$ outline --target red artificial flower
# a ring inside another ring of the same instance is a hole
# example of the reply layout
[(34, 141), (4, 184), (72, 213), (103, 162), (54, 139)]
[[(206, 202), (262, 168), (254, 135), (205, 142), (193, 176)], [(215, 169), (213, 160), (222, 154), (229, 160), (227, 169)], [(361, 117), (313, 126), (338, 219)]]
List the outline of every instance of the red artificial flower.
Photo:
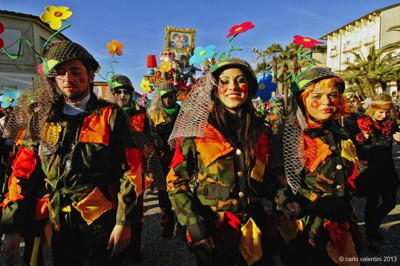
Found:
[[(5, 31), (5, 27), (3, 23), (0, 22), (0, 34), (1, 34)], [(1, 50), (4, 46), (4, 42), (2, 38), (0, 38), (0, 48)]]
[(380, 127), (382, 134), (387, 135), (393, 134), (395, 132), (394, 127), (394, 121), (392, 120), (388, 120), (384, 122), (382, 122), (382, 126)]
[(254, 28), (255, 26), (252, 22), (248, 21), (244, 22), (242, 24), (233, 26), (229, 31), (229, 34), (226, 36), (227, 38), (233, 35), (239, 34), (245, 32), (250, 29)]
[(364, 133), (369, 134), (373, 132), (372, 120), (371, 119), (369, 116), (362, 116), (358, 118), (357, 121), (358, 126), (362, 133)]
[(323, 42), (318, 41), (314, 39), (308, 37), (304, 37), (299, 35), (295, 35), (294, 38), (293, 43), (297, 45), (302, 45), (306, 48), (311, 48), (315, 46), (317, 44), (323, 44)]
[(362, 116), (357, 119), (357, 123), (362, 133), (366, 133), (368, 134), (373, 133), (374, 129), (375, 129), (381, 132), (382, 134), (387, 135), (393, 134), (396, 130), (394, 127), (394, 121), (390, 119), (386, 121), (382, 122), (374, 121), (368, 116)]

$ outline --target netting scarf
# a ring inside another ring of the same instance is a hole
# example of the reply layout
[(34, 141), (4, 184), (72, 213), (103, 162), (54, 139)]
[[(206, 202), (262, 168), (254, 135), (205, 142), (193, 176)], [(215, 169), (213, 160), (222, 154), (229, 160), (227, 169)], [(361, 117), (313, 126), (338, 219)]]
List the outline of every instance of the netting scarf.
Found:
[[(27, 128), (29, 121), (29, 131), (31, 139), (35, 142), (40, 140), (40, 133), (43, 125), (46, 121), (50, 110), (52, 106), (56, 101), (58, 97), (56, 85), (52, 82), (49, 79), (45, 74), (40, 74), (32, 80), (27, 89), (23, 92), (21, 94), (16, 105), (7, 122), (4, 133), (7, 138), (15, 138), (20, 131)], [(33, 115), (35, 115), (35, 119), (31, 119)]]
[(171, 147), (174, 149), (178, 138), (193, 137), (204, 137), (210, 111), (213, 105), (213, 102), (211, 98), (211, 92), (213, 87), (216, 86), (216, 82), (214, 78), (210, 73), (206, 73), (200, 78), (189, 92), (185, 101), (183, 102), (171, 134), (168, 141)]

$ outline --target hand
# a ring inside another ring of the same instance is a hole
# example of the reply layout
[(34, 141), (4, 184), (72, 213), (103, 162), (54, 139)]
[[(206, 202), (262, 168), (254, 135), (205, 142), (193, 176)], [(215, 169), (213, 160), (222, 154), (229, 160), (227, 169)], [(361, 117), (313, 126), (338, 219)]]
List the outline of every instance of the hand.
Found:
[(131, 232), (131, 225), (115, 225), (109, 239), (107, 249), (113, 248), (111, 255), (111, 257), (112, 257), (125, 250), (128, 246), (130, 242)]
[(201, 246), (203, 246), (204, 247), (206, 251), (212, 251), (210, 250), (215, 249), (215, 245), (214, 244), (213, 239), (211, 236), (205, 239), (203, 239), (197, 242), (192, 244), (192, 246), (196, 247)]
[(396, 142), (400, 142), (400, 132), (395, 132), (393, 135), (393, 137)]
[(4, 259), (6, 265), (15, 265), (18, 259), (19, 255), (20, 235), (19, 233), (15, 233), (13, 234), (5, 234), (4, 240), (2, 244), (1, 253), (2, 260)]
[(289, 203), (284, 207), (283, 211), (286, 216), (291, 220), (292, 220), (296, 219), (299, 215), (301, 210), (299, 204), (295, 202), (291, 202), (293, 203)]

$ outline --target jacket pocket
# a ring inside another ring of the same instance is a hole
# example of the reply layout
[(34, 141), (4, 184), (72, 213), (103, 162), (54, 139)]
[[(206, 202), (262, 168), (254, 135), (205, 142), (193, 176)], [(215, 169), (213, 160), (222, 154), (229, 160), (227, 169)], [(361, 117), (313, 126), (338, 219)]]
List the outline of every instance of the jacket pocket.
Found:
[(99, 217), (105, 212), (112, 209), (112, 205), (111, 201), (107, 200), (104, 196), (100, 189), (97, 186), (87, 197), (82, 200), (78, 202), (73, 202), (72, 205), (74, 207), (80, 212), (82, 217), (87, 223), (89, 225)]

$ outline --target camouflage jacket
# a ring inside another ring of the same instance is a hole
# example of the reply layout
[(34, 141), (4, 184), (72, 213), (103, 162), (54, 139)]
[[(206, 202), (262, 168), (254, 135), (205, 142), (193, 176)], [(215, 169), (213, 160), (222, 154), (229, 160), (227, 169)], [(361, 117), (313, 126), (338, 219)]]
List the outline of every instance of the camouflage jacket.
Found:
[[(3, 232), (19, 232), (24, 225), (31, 219), (25, 219), (31, 215), (34, 219), (44, 215), (34, 211), (32, 204), (32, 198), (39, 195), (38, 190), (46, 190), (50, 196), (38, 202), (44, 206), (48, 205), (50, 220), (55, 226), (59, 226), (59, 216), (61, 211), (67, 211), (74, 207), (81, 212), (82, 217), (90, 224), (104, 212), (116, 208), (116, 224), (130, 224), (132, 220), (132, 210), (136, 203), (136, 199), (142, 192), (142, 169), (140, 152), (130, 129), (128, 117), (124, 111), (117, 106), (108, 102), (98, 99), (92, 94), (84, 112), (74, 116), (69, 116), (62, 114), (63, 101), (61, 97), (53, 107), (44, 125), (41, 129), (41, 140), (37, 145), (30, 139), (28, 134), (18, 152), (12, 166), (13, 171), (9, 183), (9, 190), (2, 204), (3, 212), (1, 223)], [(36, 210), (46, 209), (36, 205)], [(42, 185), (45, 180), (46, 188)], [(91, 212), (87, 210), (96, 210)]]
[[(301, 173), (302, 181), (296, 195), (292, 195), (289, 186), (279, 190), (276, 197), (277, 206), (278, 210), (282, 210), (287, 203), (293, 202), (297, 202), (300, 206), (301, 211), (298, 223), (298, 230), (308, 234), (309, 243), (315, 246), (324, 247), (329, 240), (329, 234), (325, 233), (328, 224), (333, 224), (341, 226), (347, 222), (352, 225), (352, 217), (353, 210), (351, 204), (351, 192), (354, 187), (354, 182), (357, 172), (358, 160), (355, 147), (353, 143), (350, 139), (346, 130), (340, 126), (336, 121), (332, 120), (325, 123), (322, 128), (308, 129), (304, 132), (303, 138), (305, 161), (305, 165)], [(342, 235), (347, 237), (348, 231)], [(293, 236), (285, 235), (289, 239)], [(322, 235), (326, 237), (316, 237)]]
[[(187, 138), (177, 144), (175, 153), (167, 179), (167, 187), (171, 201), (180, 223), (189, 230), (192, 242), (196, 242), (209, 236), (203, 221), (211, 218), (206, 214), (212, 212), (215, 219), (220, 219), (226, 211), (236, 214), (245, 213), (250, 204), (261, 202), (262, 198), (267, 197), (266, 180), (266, 168), (268, 164), (269, 146), (269, 136), (266, 130), (261, 132), (258, 138), (258, 142), (254, 156), (255, 163), (251, 169), (245, 168), (243, 154), (239, 149), (235, 149), (221, 134), (215, 127), (208, 123), (205, 138)], [(193, 181), (197, 185), (193, 190), (190, 185)]]

